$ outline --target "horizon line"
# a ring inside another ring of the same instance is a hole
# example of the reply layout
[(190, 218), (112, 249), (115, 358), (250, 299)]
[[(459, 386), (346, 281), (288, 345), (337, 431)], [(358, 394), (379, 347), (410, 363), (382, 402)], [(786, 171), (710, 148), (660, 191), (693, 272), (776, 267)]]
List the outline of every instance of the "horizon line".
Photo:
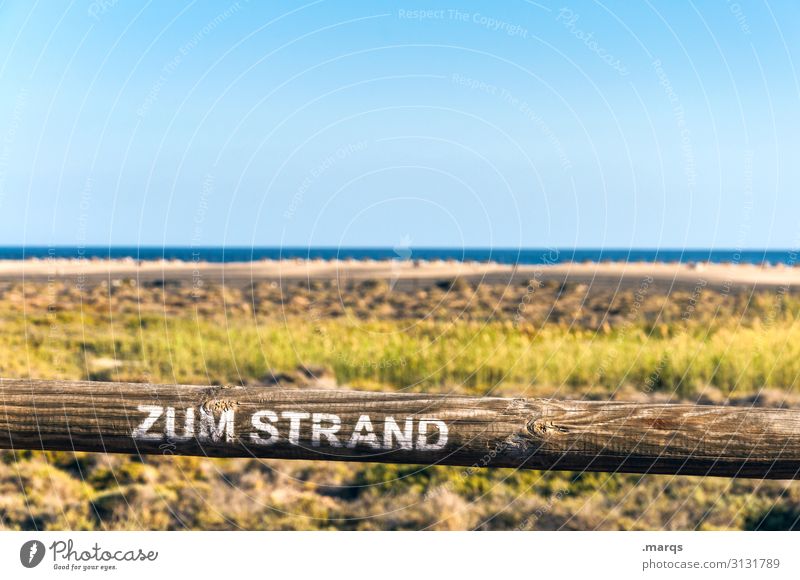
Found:
[[(128, 244), (37, 244), (28, 245), (12, 244), (0, 244), (0, 249), (148, 249), (194, 249), (199, 250), (210, 249), (253, 250), (261, 249), (288, 250), (393, 250), (398, 246), (384, 245), (348, 245), (344, 246), (326, 245), (255, 245), (251, 246), (236, 245)], [(496, 251), (559, 250), (573, 251), (577, 250), (628, 251), (720, 251), (744, 252), (763, 251), (800, 251), (796, 248), (786, 247), (752, 247), (666, 246), (662, 247), (652, 246), (633, 246), (629, 247), (617, 246), (561, 246), (553, 245), (531, 246), (439, 246), (409, 245), (408, 248), (422, 250), (459, 250), (466, 251), (473, 250)]]

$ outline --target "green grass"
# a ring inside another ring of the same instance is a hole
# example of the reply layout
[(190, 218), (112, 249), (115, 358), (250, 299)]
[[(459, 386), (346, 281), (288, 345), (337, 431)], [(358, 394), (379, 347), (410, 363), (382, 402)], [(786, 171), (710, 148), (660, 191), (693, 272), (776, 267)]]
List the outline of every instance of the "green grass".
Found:
[[(200, 383), (253, 381), (306, 364), (330, 368), (340, 383), (368, 387), (378, 384), (403, 389), (457, 388), (469, 393), (484, 393), (498, 384), (541, 385), (556, 388), (613, 390), (626, 384), (643, 391), (675, 392), (688, 397), (711, 385), (725, 392), (750, 393), (764, 387), (794, 390), (800, 375), (800, 327), (791, 320), (777, 320), (768, 326), (750, 325), (742, 328), (733, 322), (713, 328), (691, 327), (680, 332), (661, 332), (634, 325), (604, 333), (556, 326), (518, 329), (506, 322), (368, 321), (288, 319), (256, 321), (243, 315), (222, 321), (179, 317), (121, 317), (111, 322), (76, 317), (73, 313), (61, 313), (53, 319), (33, 316), (24, 321), (5, 321), (0, 338), (0, 375), (13, 376), (169, 381)], [(103, 367), (97, 361), (117, 362)]]
[[(640, 310), (632, 310), (630, 296), (597, 297), (587, 306), (579, 289), (544, 288), (523, 324), (514, 321), (521, 289), (495, 310), (502, 288), (479, 288), (484, 306), (471, 308), (469, 319), (457, 315), (471, 288), (451, 297), (384, 294), (365, 288), (344, 297), (345, 301), (366, 301), (357, 311), (338, 311), (339, 291), (314, 290), (315, 310), (311, 312), (301, 292), (286, 298), (296, 306), (283, 310), (284, 296), (266, 286), (255, 317), (247, 296), (230, 291), (223, 301), (211, 293), (196, 304), (179, 289), (160, 292), (126, 285), (113, 292), (101, 289), (80, 301), (63, 289), (51, 311), (46, 289), (29, 285), (0, 295), (0, 376), (13, 377), (213, 383), (250, 383), (265, 380), (273, 373), (293, 373), (299, 365), (324, 367), (339, 383), (357, 388), (484, 393), (608, 397), (621, 386), (625, 397), (654, 391), (690, 398), (717, 389), (719, 395), (746, 396), (771, 387), (781, 397), (795, 390), (800, 372), (800, 302), (790, 295), (777, 304), (772, 295), (705, 295), (688, 321), (681, 320), (688, 295), (650, 296)], [(800, 483), (709, 478), (476, 469), (469, 473), (457, 467), (163, 457), (5, 451), (0, 454), (0, 529), (757, 529), (797, 529), (800, 518)], [(444, 301), (441, 311), (427, 308), (428, 302)], [(398, 303), (392, 312), (382, 308), (392, 300)]]

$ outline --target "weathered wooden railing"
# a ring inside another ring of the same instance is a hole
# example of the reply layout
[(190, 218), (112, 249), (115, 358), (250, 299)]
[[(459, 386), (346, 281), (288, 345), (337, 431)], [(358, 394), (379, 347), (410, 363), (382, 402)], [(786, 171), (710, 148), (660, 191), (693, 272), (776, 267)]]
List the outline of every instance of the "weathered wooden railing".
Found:
[(220, 387), (93, 382), (67, 382), (0, 379), (0, 448), (233, 457), (251, 457), (578, 470), (793, 479), (800, 478), (800, 411), (726, 406), (681, 405), (490, 398), (339, 390), (285, 389), (270, 387)]

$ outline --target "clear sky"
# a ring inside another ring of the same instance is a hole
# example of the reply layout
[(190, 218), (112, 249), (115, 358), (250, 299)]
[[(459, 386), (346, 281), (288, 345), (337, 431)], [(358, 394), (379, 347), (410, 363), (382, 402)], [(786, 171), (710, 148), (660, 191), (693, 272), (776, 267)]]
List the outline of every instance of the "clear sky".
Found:
[(617, 2), (333, 2), (136, 2), (128, 0), (0, 1), (0, 245), (269, 245), (571, 247), (711, 247), (792, 248), (800, 245), (800, 5), (797, 1)]

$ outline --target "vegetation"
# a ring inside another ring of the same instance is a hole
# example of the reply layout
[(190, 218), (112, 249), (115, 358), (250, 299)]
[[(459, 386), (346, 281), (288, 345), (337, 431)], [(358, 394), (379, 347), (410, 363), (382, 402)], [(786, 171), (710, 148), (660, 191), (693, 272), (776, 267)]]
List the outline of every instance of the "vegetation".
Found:
[[(145, 286), (121, 280), (82, 289), (66, 284), (8, 284), (0, 288), (0, 376), (168, 382), (309, 385), (506, 395), (709, 401), (794, 406), (800, 367), (800, 299), (784, 292), (736, 293), (697, 289), (664, 293), (647, 286), (617, 291), (562, 284), (472, 285), (462, 280), (404, 289), (369, 281), (343, 288), (327, 282), (282, 287), (268, 283), (246, 288), (198, 287), (163, 284)], [(428, 467), (191, 458), (139, 457), (7, 451), (0, 462), (0, 529), (240, 529), (788, 529), (800, 522), (800, 486), (793, 483), (702, 478)]]

